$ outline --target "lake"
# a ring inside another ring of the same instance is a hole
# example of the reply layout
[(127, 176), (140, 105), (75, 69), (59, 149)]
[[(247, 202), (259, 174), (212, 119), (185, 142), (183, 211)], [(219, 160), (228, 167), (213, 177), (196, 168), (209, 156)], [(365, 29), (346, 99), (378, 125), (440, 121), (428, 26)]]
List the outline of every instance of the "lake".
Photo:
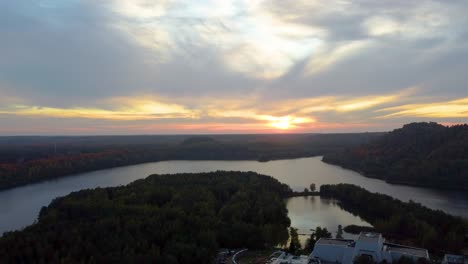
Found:
[[(351, 183), (361, 186), (373, 192), (384, 193), (405, 201), (412, 200), (434, 209), (440, 209), (452, 214), (468, 218), (468, 193), (453, 191), (443, 191), (399, 185), (392, 185), (380, 180), (367, 178), (355, 172), (321, 162), (321, 157), (306, 158), (265, 162), (249, 161), (169, 161), (148, 163), (91, 172), (25, 186), (0, 192), (0, 233), (22, 228), (33, 223), (37, 217), (40, 208), (49, 204), (54, 198), (66, 195), (72, 192), (87, 188), (104, 187), (123, 185), (155, 173), (161, 174), (170, 173), (197, 172), (206, 172), (219, 170), (252, 171), (272, 176), (280, 181), (289, 185), (296, 190), (302, 190), (314, 182), (318, 189), (321, 184)], [(312, 215), (302, 220), (303, 216), (296, 217), (291, 214), (292, 222), (312, 221), (309, 227), (304, 224), (304, 228), (312, 228), (320, 223), (323, 227), (327, 223), (337, 224), (328, 218), (309, 218), (321, 215), (332, 215), (336, 218), (348, 219), (333, 209), (331, 204), (316, 197), (317, 200), (310, 199), (301, 206)], [(296, 212), (300, 202), (303, 197), (293, 198), (294, 202), (289, 202), (288, 207), (291, 212)], [(353, 224), (351, 223), (342, 223), (342, 225)]]
[[(311, 196), (307, 197), (294, 197), (286, 199), (286, 203), (288, 210), (288, 214), (291, 221), (291, 226), (297, 228), (300, 235), (299, 238), (304, 247), (306, 240), (310, 237), (311, 229), (314, 229), (319, 226), (327, 228), (327, 230), (331, 232), (333, 237), (335, 237), (338, 230), (338, 225), (344, 227), (352, 224), (362, 226), (371, 226), (370, 224), (359, 217), (341, 209), (338, 205), (338, 201), (332, 199), (322, 198), (319, 196)], [(342, 236), (346, 239), (355, 239), (359, 235), (355, 235), (343, 232)]]

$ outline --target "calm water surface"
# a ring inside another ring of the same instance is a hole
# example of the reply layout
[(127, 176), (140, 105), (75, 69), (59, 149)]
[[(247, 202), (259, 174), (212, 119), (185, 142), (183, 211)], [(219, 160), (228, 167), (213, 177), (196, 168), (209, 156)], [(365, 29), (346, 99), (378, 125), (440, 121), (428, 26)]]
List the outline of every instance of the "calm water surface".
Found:
[[(306, 240), (310, 237), (311, 230), (319, 226), (327, 228), (327, 230), (331, 232), (333, 237), (335, 237), (338, 230), (338, 225), (344, 227), (351, 224), (363, 226), (371, 226), (369, 223), (354, 215), (341, 209), (337, 204), (337, 200), (323, 198), (316, 196), (312, 196), (310, 197), (294, 197), (286, 200), (287, 207), (289, 212), (289, 216), (291, 220), (291, 226), (297, 228), (300, 235), (299, 238), (302, 245), (305, 245)], [(358, 237), (354, 235), (343, 232), (343, 238), (348, 239), (353, 239)]]
[[(249, 161), (172, 161), (149, 163), (92, 172), (26, 186), (0, 192), (0, 233), (21, 228), (33, 223), (37, 217), (40, 208), (47, 205), (56, 197), (67, 195), (71, 192), (88, 188), (118, 186), (126, 184), (154, 173), (206, 172), (220, 170), (252, 171), (273, 176), (280, 181), (289, 185), (296, 190), (302, 190), (314, 182), (318, 187), (322, 184), (349, 183), (359, 185), (371, 191), (387, 194), (405, 201), (410, 199), (435, 209), (440, 209), (452, 214), (468, 217), (468, 193), (449, 191), (442, 191), (398, 185), (392, 185), (379, 180), (364, 177), (357, 173), (321, 162), (321, 157), (308, 158), (265, 162)], [(320, 199), (320, 206), (311, 201), (309, 204), (311, 209), (319, 208), (321, 215), (325, 206)], [(291, 212), (292, 204), (288, 203)], [(329, 218), (323, 222), (330, 222)], [(293, 222), (297, 221), (291, 216)], [(318, 210), (313, 214), (318, 215)]]

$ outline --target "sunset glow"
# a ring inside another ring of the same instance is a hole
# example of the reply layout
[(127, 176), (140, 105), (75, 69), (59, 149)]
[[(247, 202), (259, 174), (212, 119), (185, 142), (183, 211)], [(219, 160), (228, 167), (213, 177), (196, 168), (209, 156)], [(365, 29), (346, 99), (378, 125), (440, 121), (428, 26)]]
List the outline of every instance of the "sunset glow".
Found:
[(24, 4), (19, 1), (3, 1), (0, 5), (0, 32), (3, 36), (0, 54), (0, 134), (84, 134), (233, 133), (293, 133), (359, 131), (380, 131), (398, 127), (411, 121), (431, 121), (454, 124), (468, 122), (468, 74), (468, 50), (465, 26), (468, 22), (465, 14), (468, 8), (460, 2), (421, 1), (408, 3), (392, 2), (373, 4), (357, 1), (335, 1), (324, 3), (320, 1), (241, 1), (237, 0), (163, 1), (129, 0), (98, 1), (47, 0)]
[[(371, 237), (389, 236), (419, 247), (401, 252), (386, 250), (369, 255), (344, 253), (343, 264), (371, 262), (434, 262), (428, 255), (460, 254), (465, 231), (459, 208), (442, 213), (448, 203), (458, 207), (453, 194), (468, 190), (467, 164), (468, 106), (468, 1), (419, 0), (415, 1), (317, 0), (0, 0), (0, 193), (5, 193), (0, 210), (10, 216), (0, 216), (0, 263), (100, 262), (151, 263), (212, 263), (260, 261), (264, 263), (288, 262), (340, 262), (335, 256), (318, 256), (313, 244), (330, 232), (337, 240), (349, 238), (348, 227), (361, 223), (355, 230), (378, 232)], [(287, 211), (290, 206), (309, 210), (326, 193), (353, 204), (365, 196), (383, 199), (373, 212), (363, 209), (363, 219), (334, 210), (330, 224), (305, 221), (316, 226), (301, 226), (302, 213)], [(387, 201), (402, 184), (417, 188), (440, 188), (449, 198), (430, 205), (394, 200), (395, 206)], [(399, 222), (409, 220), (417, 230), (409, 234)], [(305, 246), (298, 238), (314, 229)], [(308, 204), (284, 204), (284, 199), (302, 201)], [(354, 197), (340, 195), (351, 192), (359, 194)], [(391, 214), (379, 219), (382, 210)], [(406, 211), (393, 209), (405, 204)], [(359, 179), (370, 175), (374, 180)]]
[(288, 116), (275, 117), (273, 116), (265, 116), (264, 119), (270, 121), (268, 125), (274, 128), (285, 130), (297, 128), (297, 125), (302, 124), (309, 123), (313, 122), (313, 120), (309, 118), (305, 118)]
[(285, 130), (288, 129), (290, 129), (292, 125), (291, 121), (289, 117), (280, 117), (282, 118), (278, 118), (277, 121), (274, 121), (269, 124), (270, 125), (273, 127)]

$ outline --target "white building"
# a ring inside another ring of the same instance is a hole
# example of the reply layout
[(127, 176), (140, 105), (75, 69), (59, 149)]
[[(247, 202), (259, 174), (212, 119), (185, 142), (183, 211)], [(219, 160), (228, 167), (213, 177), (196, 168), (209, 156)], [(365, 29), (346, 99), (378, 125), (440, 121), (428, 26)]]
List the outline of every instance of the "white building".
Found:
[(443, 259), (442, 262), (442, 264), (468, 264), (468, 257), (462, 256), (463, 255), (458, 255), (446, 254)]
[(305, 255), (297, 256), (288, 253), (283, 251), (277, 251), (279, 252), (275, 252), (271, 257), (270, 255), (270, 260), (266, 263), (271, 264), (313, 264), (318, 264), (320, 263), (310, 261), (310, 255), (309, 257)]
[(356, 240), (327, 239), (323, 238), (319, 239), (316, 243), (313, 251), (310, 257), (320, 259), (322, 263), (332, 262), (333, 263), (352, 264), (354, 259), (360, 256), (370, 257), (373, 261), (378, 263), (384, 261), (391, 263), (403, 256), (409, 257), (415, 260), (415, 261), (421, 258), (425, 259), (429, 259), (428, 251), (425, 249), (411, 247), (395, 244), (387, 243), (380, 233), (366, 233), (362, 232)]

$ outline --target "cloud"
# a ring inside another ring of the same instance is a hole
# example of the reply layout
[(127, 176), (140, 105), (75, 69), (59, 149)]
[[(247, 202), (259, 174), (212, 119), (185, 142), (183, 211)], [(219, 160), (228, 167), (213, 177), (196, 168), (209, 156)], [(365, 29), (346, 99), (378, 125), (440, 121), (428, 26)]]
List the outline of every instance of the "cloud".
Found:
[(198, 115), (196, 111), (186, 108), (185, 106), (173, 103), (168, 103), (156, 100), (151, 100), (143, 98), (122, 98), (118, 97), (109, 99), (101, 103), (101, 107), (75, 107), (61, 108), (45, 106), (34, 106), (15, 104), (4, 107), (0, 107), (0, 114), (5, 114), (21, 116), (68, 118), (79, 118), (103, 120), (148, 120), (186, 118), (188, 119), (197, 118)]
[[(431, 118), (445, 122), (467, 122), (462, 100), (467, 97), (468, 40), (467, 19), (468, 3), (464, 1), (372, 1), (364, 0), (342, 1), (254, 0), (204, 0), (196, 1), (174, 0), (153, 1), (145, 0), (44, 0), (38, 1), (18, 0), (0, 2), (0, 111), (0, 122), (35, 132), (30, 120), (49, 120), (50, 131), (64, 127), (103, 127), (98, 132), (131, 129), (154, 129), (168, 131), (185, 129), (222, 131), (223, 124), (231, 132), (238, 126), (240, 131), (289, 127), (298, 131), (321, 129), (344, 129), (339, 124), (355, 129), (393, 127), (416, 118)], [(38, 131), (48, 131), (39, 124), (34, 123)], [(407, 92), (408, 87), (419, 87)]]
[(383, 118), (410, 117), (417, 117), (440, 118), (468, 118), (468, 98), (462, 98), (460, 99), (443, 102), (435, 102), (420, 104), (410, 104), (387, 108), (379, 110), (379, 112), (390, 112), (390, 113), (380, 117)]
[(192, 48), (207, 47), (218, 56), (229, 70), (254, 78), (263, 79), (275, 78), (281, 75), (299, 59), (308, 54), (320, 41), (316, 36), (317, 32), (313, 28), (285, 22), (265, 11), (261, 7), (256, 1), (210, 1), (190, 2), (176, 1), (172, 2), (166, 1), (156, 4), (149, 4), (145, 1), (117, 1), (113, 7), (116, 12), (125, 18), (124, 21), (118, 22), (114, 26), (126, 33), (132, 38), (145, 47), (151, 49), (161, 55), (164, 61), (169, 61), (173, 55), (185, 56), (193, 53)]
[(89, 108), (79, 107), (59, 108), (47, 106), (33, 106), (14, 104), (10, 104), (5, 107), (0, 107), (0, 114), (20, 116), (56, 118), (72, 118), (120, 121), (157, 120), (172, 120), (168, 124), (184, 121), (190, 123), (196, 120), (202, 123), (208, 123), (214, 121), (218, 122), (241, 124), (245, 122), (250, 124), (256, 123), (260, 126), (281, 129), (291, 129), (302, 128), (325, 120), (324, 116), (331, 113), (342, 115), (358, 113), (357, 117), (364, 111), (371, 109), (392, 109), (382, 107), (403, 102), (404, 97), (412, 94), (418, 89), (414, 88), (409, 88), (392, 95), (381, 95), (361, 97), (323, 97), (281, 100), (264, 103), (261, 97), (236, 97), (221, 98), (207, 97), (193, 98), (189, 97), (176, 99), (172, 98), (155, 98), (150, 96), (142, 97), (118, 97), (107, 99)]
[(315, 54), (311, 56), (306, 66), (306, 75), (313, 75), (322, 71), (325, 71), (327, 68), (332, 66), (345, 58), (355, 55), (358, 51), (369, 47), (372, 43), (369, 41), (350, 41), (350, 42), (338, 45), (335, 47), (326, 47), (330, 50), (318, 50)]

